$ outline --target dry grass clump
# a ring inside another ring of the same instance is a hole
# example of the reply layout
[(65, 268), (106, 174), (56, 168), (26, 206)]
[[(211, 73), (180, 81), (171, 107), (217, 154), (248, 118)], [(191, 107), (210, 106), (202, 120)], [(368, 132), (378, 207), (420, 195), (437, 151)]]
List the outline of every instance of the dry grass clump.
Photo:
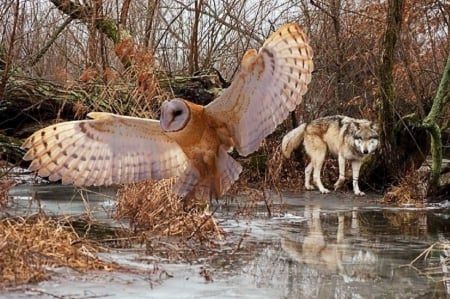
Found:
[(424, 174), (418, 171), (414, 171), (409, 173), (404, 177), (400, 181), (398, 185), (391, 187), (390, 191), (384, 195), (384, 201), (388, 203), (393, 203), (397, 205), (410, 205), (419, 206), (423, 205), (424, 200), (427, 196), (428, 182)]
[(8, 202), (8, 192), (9, 188), (15, 184), (15, 182), (11, 180), (0, 180), (0, 209), (6, 206)]
[(95, 243), (80, 239), (78, 235), (70, 225), (67, 219), (53, 219), (40, 214), (29, 218), (8, 218), (0, 220), (0, 288), (2, 287), (41, 281), (47, 279), (51, 276), (51, 272), (50, 267), (68, 267), (80, 271), (97, 269), (98, 270), (111, 270), (115, 268), (115, 265), (101, 260), (95, 254), (101, 249)]
[(441, 281), (443, 285), (447, 290), (450, 285), (450, 240), (444, 241), (439, 241), (432, 244), (407, 265), (404, 265), (414, 269), (421, 275), (425, 276), (435, 281)]
[(202, 202), (184, 201), (171, 192), (174, 179), (168, 179), (155, 182), (150, 181), (128, 184), (120, 189), (117, 196), (118, 204), (116, 217), (120, 219), (128, 219), (132, 227), (136, 229), (145, 229), (147, 234), (153, 237), (164, 236), (176, 236), (186, 238), (198, 238), (201, 240), (207, 240), (213, 237), (221, 237), (223, 233), (221, 229), (217, 226), (212, 214), (208, 210), (207, 203)]

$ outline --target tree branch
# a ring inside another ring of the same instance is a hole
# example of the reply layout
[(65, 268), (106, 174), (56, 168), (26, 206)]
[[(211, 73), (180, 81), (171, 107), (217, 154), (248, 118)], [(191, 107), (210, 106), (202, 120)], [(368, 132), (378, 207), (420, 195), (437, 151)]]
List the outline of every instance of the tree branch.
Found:
[(43, 48), (42, 47), (36, 55), (35, 55), (30, 63), (31, 66), (35, 66), (39, 61), (45, 54), (53, 43), (54, 43), (62, 31), (66, 28), (68, 24), (70, 24), (73, 19), (69, 16), (53, 33), (48, 41)]
[(5, 70), (2, 77), (0, 84), (0, 103), (1, 103), (4, 96), (5, 88), (8, 80), (11, 63), (13, 50), (14, 50), (14, 47), (16, 36), (17, 23), (19, 18), (20, 1), (18, 0), (16, 2), (14, 17), (13, 25), (10, 42), (6, 59), (4, 70)]
[[(50, 0), (58, 9), (69, 16), (74, 19), (80, 20), (87, 24), (91, 23), (91, 19), (93, 12), (92, 8), (86, 6), (80, 5), (69, 0)], [(104, 34), (113, 41), (114, 44), (120, 43), (121, 39), (121, 33), (118, 23), (109, 18), (103, 16), (103, 17), (95, 19), (95, 28)]]
[(433, 189), (439, 186), (439, 179), (442, 163), (442, 145), (441, 130), (437, 123), (437, 120), (444, 110), (443, 108), (447, 103), (449, 99), (450, 75), (450, 55), (449, 53), (447, 60), (441, 80), (433, 102), (432, 108), (426, 118), (423, 120), (422, 125), (429, 131), (432, 138), (432, 148), (431, 146), (432, 161), (430, 182)]

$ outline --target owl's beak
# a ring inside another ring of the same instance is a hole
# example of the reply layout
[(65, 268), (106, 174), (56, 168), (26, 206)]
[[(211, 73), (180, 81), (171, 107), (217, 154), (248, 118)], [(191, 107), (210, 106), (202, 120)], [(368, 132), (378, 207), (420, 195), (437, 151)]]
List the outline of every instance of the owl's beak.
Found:
[(163, 131), (167, 131), (169, 126), (173, 119), (170, 118), (172, 118), (170, 114), (171, 113), (168, 113), (169, 110), (167, 106), (169, 105), (169, 102), (167, 100), (163, 102), (161, 107), (160, 124)]

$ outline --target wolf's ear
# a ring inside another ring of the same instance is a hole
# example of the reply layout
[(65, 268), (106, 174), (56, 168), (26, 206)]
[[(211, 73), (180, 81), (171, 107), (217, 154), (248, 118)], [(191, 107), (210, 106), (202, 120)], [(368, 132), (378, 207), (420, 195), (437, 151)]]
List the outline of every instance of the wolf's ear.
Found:
[(349, 127), (350, 132), (354, 132), (360, 129), (360, 124), (357, 122), (351, 121), (350, 119), (346, 122), (344, 123), (348, 124), (348, 129)]
[(379, 128), (378, 123), (377, 122), (373, 122), (372, 120), (371, 124), (371, 128), (374, 130), (378, 132)]
[(354, 123), (352, 118), (346, 116), (342, 118), (341, 123), (344, 124), (349, 124)]

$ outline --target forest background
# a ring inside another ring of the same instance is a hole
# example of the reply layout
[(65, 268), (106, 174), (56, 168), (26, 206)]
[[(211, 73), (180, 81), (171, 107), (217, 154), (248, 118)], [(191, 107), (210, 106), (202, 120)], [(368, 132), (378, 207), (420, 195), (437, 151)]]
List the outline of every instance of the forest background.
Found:
[(363, 179), (373, 190), (382, 192), (408, 178), (409, 185), (418, 186), (417, 181), (422, 179), (416, 171), (428, 157), (432, 157), (425, 180), (431, 182), (421, 196), (448, 192), (449, 179), (441, 174), (447, 171), (441, 160), (449, 156), (450, 128), (449, 81), (450, 63), (450, 39), (449, 35), (450, 3), (445, 0), (403, 0), (371, 1), (313, 0), (289, 1), (194, 0), (190, 1), (136, 0), (111, 1), (5, 0), (0, 3), (0, 127), (2, 158), (14, 163), (22, 163), (20, 150), (15, 146), (37, 129), (55, 121), (84, 118), (88, 111), (96, 110), (136, 116), (157, 118), (161, 101), (178, 96), (203, 104), (210, 101), (228, 86), (239, 67), (241, 58), (248, 48), (259, 48), (270, 34), (286, 22), (298, 22), (309, 36), (314, 53), (315, 69), (312, 82), (302, 104), (267, 140), (258, 152), (240, 161), (247, 165), (242, 181), (246, 185), (257, 182), (267, 185), (296, 187), (301, 185), (304, 157), (300, 152), (293, 161), (284, 161), (279, 153), (279, 144), (283, 135), (296, 125), (322, 116), (340, 114), (377, 121), (380, 125), (381, 148), (366, 168)]

